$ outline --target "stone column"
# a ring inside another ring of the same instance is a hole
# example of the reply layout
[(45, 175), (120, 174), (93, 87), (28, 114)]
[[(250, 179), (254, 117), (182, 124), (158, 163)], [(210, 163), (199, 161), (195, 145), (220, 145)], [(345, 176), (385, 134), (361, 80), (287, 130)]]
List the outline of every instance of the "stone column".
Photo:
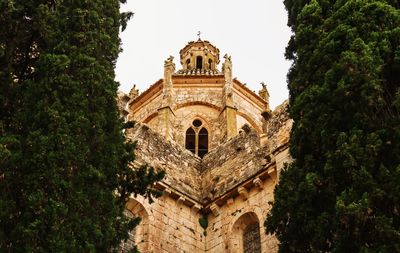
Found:
[(173, 58), (171, 55), (164, 63), (164, 73), (163, 88), (162, 93), (163, 91), (163, 96), (161, 106), (158, 110), (159, 117), (159, 132), (164, 135), (167, 140), (172, 140), (172, 132), (173, 128), (172, 123), (175, 116), (173, 110), (175, 102), (174, 101), (175, 98), (174, 93), (172, 80), (172, 76), (175, 71), (175, 65), (173, 62)]
[(224, 108), (222, 112), (223, 116), (226, 121), (226, 134), (227, 140), (237, 135), (237, 121), (236, 119), (237, 109), (234, 105), (233, 96), (233, 89), (232, 68), (232, 64), (230, 56), (224, 55), (225, 60), (223, 64), (222, 69), (224, 76), (225, 81), (223, 91), (223, 104)]

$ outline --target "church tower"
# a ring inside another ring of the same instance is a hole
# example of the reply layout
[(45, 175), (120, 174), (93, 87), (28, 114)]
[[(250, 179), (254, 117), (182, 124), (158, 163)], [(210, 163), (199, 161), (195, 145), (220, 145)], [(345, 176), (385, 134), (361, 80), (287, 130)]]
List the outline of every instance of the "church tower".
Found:
[(233, 76), (233, 64), (230, 55), (224, 55), (220, 69), (220, 50), (208, 41), (199, 39), (189, 42), (180, 52), (180, 67), (177, 68), (172, 55), (164, 61), (164, 76), (139, 95), (135, 88), (126, 107), (127, 119), (137, 122), (135, 128), (126, 132), (128, 138), (138, 143), (136, 151), (136, 168), (144, 163), (166, 172), (166, 177), (154, 187), (162, 191), (164, 195), (151, 204), (141, 196), (133, 197), (126, 207), (128, 215), (144, 217), (138, 228), (132, 232), (131, 240), (122, 245), (127, 249), (135, 242), (143, 252), (275, 252), (277, 243), (275, 237), (266, 235), (262, 225), (269, 210), (268, 201), (272, 200), (272, 193), (284, 163), (290, 161), (287, 145), (291, 123), (286, 112), (286, 104), (279, 106), (273, 113), (269, 107), (269, 95), (266, 85), (262, 84), (258, 95)]

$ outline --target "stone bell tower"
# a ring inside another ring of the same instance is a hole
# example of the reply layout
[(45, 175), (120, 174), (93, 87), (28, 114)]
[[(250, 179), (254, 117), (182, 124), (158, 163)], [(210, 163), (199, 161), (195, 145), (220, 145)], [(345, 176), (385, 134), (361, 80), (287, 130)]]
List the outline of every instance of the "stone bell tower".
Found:
[(265, 134), (266, 119), (262, 116), (264, 111), (269, 111), (268, 102), (265, 98), (266, 88), (262, 96), (257, 95), (238, 80), (233, 78), (233, 65), (230, 55), (224, 55), (222, 66), (219, 70), (220, 58), (220, 50), (208, 41), (200, 38), (196, 41), (192, 41), (179, 51), (181, 67), (177, 71), (174, 61), (174, 57), (170, 56), (164, 63), (164, 76), (147, 90), (132, 100), (129, 105), (131, 109), (130, 118), (146, 124), (155, 131), (162, 135), (168, 140), (177, 143), (201, 157), (217, 146), (235, 137), (243, 125), (248, 124), (259, 134)]
[(180, 51), (180, 60), (183, 70), (187, 70), (191, 71), (193, 70), (197, 72), (215, 72), (218, 64), (219, 64), (219, 49), (217, 48), (207, 41), (203, 41), (199, 39), (198, 41), (190, 43), (181, 50)]
[(127, 118), (137, 122), (134, 128), (126, 131), (127, 139), (137, 142), (135, 168), (145, 164), (166, 171), (166, 177), (154, 187), (163, 192), (163, 196), (154, 200), (152, 204), (142, 196), (132, 196), (126, 207), (128, 216), (140, 216), (143, 220), (122, 246), (125, 252), (136, 244), (141, 252), (164, 252), (168, 253), (183, 252), (197, 253), (214, 252), (253, 252), (262, 253), (277, 252), (277, 242), (275, 236), (266, 234), (262, 226), (269, 209), (268, 201), (272, 201), (274, 187), (279, 178), (279, 173), (290, 160), (288, 149), (288, 133), (292, 124), (286, 112), (286, 103), (272, 112), (269, 108), (269, 93), (264, 83), (258, 95), (233, 76), (232, 59), (226, 54), (220, 67), (220, 50), (208, 41), (200, 39), (189, 42), (180, 52), (181, 67), (176, 67), (172, 55), (164, 61), (164, 76), (139, 95), (134, 87), (126, 108)]

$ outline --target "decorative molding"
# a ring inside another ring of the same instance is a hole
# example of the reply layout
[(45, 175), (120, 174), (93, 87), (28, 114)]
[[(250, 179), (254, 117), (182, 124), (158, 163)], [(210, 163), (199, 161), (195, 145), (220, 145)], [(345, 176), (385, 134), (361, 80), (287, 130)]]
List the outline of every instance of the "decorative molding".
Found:
[(248, 198), (248, 191), (242, 186), (238, 188), (238, 192), (241, 196), (243, 199), (243, 200), (247, 200)]
[(210, 207), (211, 210), (214, 216), (217, 217), (219, 214), (219, 208), (217, 204), (213, 203)]
[(186, 199), (182, 196), (180, 196), (177, 201), (178, 204), (184, 204)]
[(194, 204), (191, 209), (192, 209), (193, 212), (198, 213), (202, 208), (202, 206), (198, 204)]
[(254, 185), (256, 185), (259, 189), (260, 190), (264, 189), (263, 188), (263, 181), (258, 177), (256, 177), (253, 181)]
[(165, 188), (163, 192), (163, 196), (167, 197), (170, 196), (171, 196), (172, 192), (170, 189), (166, 188)]
[(274, 183), (278, 182), (277, 181), (277, 171), (275, 166), (270, 168), (269, 168), (267, 173)]

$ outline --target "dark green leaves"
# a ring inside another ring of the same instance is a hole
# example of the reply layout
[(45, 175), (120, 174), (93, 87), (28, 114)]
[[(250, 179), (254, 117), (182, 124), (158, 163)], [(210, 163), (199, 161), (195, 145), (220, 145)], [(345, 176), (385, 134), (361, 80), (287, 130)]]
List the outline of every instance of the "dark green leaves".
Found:
[(143, 167), (135, 171), (130, 165), (134, 159), (133, 144), (125, 142), (122, 123), (117, 112), (116, 99), (117, 84), (114, 80), (114, 66), (120, 49), (119, 28), (126, 25), (127, 15), (119, 13), (119, 0), (101, 1), (1, 1), (0, 6), (0, 103), (0, 251), (11, 252), (109, 252), (117, 249), (120, 241), (127, 238), (127, 232), (139, 223), (139, 219), (129, 220), (123, 214), (126, 200), (133, 194), (141, 194), (150, 198), (159, 194), (151, 186), (163, 177), (163, 173)]
[(314, 0), (310, 1), (284, 1), (289, 13), (289, 24), (295, 33), (288, 46), (286, 56), (295, 61), (288, 75), (290, 95), (290, 114), (294, 121), (290, 143), (290, 151), (295, 160), (281, 175), (279, 184), (275, 191), (275, 202), (266, 222), (268, 231), (276, 234), (280, 242), (280, 252), (400, 252), (399, 180), (400, 152), (400, 137), (399, 84), (400, 76), (398, 55), (400, 42), (399, 37), (400, 15), (398, 3), (391, 1), (340, 1)]

